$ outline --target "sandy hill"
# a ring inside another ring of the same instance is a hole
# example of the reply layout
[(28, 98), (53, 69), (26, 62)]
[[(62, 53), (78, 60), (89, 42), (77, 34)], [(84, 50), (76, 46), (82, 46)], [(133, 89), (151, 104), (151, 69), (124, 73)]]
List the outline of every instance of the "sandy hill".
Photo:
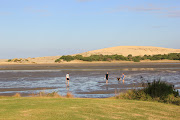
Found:
[(174, 53), (180, 53), (180, 49), (176, 49), (164, 48), (160, 47), (144, 46), (119, 46), (115, 47), (107, 48), (96, 50), (91, 51), (83, 53), (80, 54), (84, 56), (97, 55), (101, 55), (99, 54), (106, 55), (112, 55), (116, 54), (120, 55), (127, 56), (130, 54), (132, 54), (134, 56), (140, 56), (138, 55), (142, 56), (146, 54), (147, 55), (163, 54)]
[[(146, 54), (147, 55), (163, 54), (174, 53), (180, 53), (180, 49), (173, 49), (157, 47), (143, 46), (118, 46), (116, 47), (107, 48), (96, 50), (91, 51), (83, 53), (80, 54), (84, 56), (97, 55), (101, 55), (99, 54), (106, 55), (112, 55), (116, 54), (120, 55), (127, 56), (130, 54), (134, 55), (132, 56), (136, 56), (140, 55), (142, 56)], [(0, 64), (12, 64), (17, 63), (17, 64), (21, 63), (28, 64), (38, 64), (51, 63), (55, 63), (54, 61), (60, 57), (61, 56), (47, 56), (49, 57), (45, 57), (27, 58), (16, 58), (12, 59), (14, 60), (18, 59), (22, 61), (18, 62), (8, 62), (7, 63), (8, 59), (0, 59)]]

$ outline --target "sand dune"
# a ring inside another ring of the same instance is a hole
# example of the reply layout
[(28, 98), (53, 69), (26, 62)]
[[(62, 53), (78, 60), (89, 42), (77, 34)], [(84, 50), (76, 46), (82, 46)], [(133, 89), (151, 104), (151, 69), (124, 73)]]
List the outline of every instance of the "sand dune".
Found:
[[(180, 53), (180, 49), (176, 49), (164, 48), (159, 47), (141, 46), (119, 46), (115, 47), (107, 48), (96, 50), (91, 51), (83, 53), (80, 54), (84, 56), (97, 55), (101, 55), (99, 54), (106, 55), (112, 55), (116, 54), (120, 55), (127, 56), (130, 54), (134, 55), (132, 56), (137, 56), (141, 55), (142, 56), (146, 54), (147, 55), (163, 54), (174, 53)], [(49, 57), (45, 57), (27, 58), (23, 58), (23, 61), (21, 62), (8, 62), (7, 63), (8, 59), (0, 59), (0, 64), (50, 64), (55, 63), (55, 60), (61, 57), (59, 56), (47, 56)], [(82, 63), (82, 61), (73, 61), (70, 63)], [(163, 60), (165, 61), (163, 62), (169, 62), (167, 61)], [(16, 58), (14, 59), (19, 59), (17, 58)], [(20, 59), (22, 59), (21, 57)], [(148, 62), (147, 60), (146, 62)], [(171, 60), (170, 62), (172, 62)]]
[(116, 54), (120, 55), (127, 56), (130, 54), (132, 54), (134, 56), (140, 56), (138, 55), (142, 56), (146, 54), (147, 55), (163, 54), (174, 53), (180, 53), (180, 49), (175, 49), (165, 48), (159, 47), (143, 46), (119, 46), (115, 47), (107, 48), (96, 50), (91, 51), (83, 53), (80, 54), (84, 56), (97, 55), (101, 55), (99, 54), (106, 55), (112, 55)]
[(38, 63), (54, 63), (56, 59), (60, 58), (60, 56), (49, 56), (45, 57), (41, 57), (31, 58), (27, 58), (27, 60), (31, 61), (29, 62)]
[(45, 56), (47, 57), (42, 57), (28, 58), (13, 58), (16, 59), (21, 59), (24, 61), (18, 62), (8, 62), (7, 63), (8, 59), (0, 59), (0, 64), (42, 64), (46, 63), (44, 64), (49, 63), (47, 64), (55, 63), (55, 60), (61, 57), (59, 56)]

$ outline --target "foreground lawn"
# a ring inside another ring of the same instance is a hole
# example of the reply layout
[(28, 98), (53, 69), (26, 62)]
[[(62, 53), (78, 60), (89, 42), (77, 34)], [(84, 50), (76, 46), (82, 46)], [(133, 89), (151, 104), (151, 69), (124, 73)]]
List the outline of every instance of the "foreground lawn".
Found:
[(93, 99), (71, 98), (50, 98), (30, 97), (26, 98), (22, 97), (18, 98), (8, 97), (0, 97), (0, 120), (12, 120), (10, 119), (17, 120), (42, 120), (46, 119), (53, 120), (68, 120), (72, 119), (79, 120), (90, 120), (99, 119), (103, 120), (110, 119), (110, 120), (115, 119), (146, 120), (159, 120), (163, 119), (174, 120), (180, 120), (180, 106), (173, 105), (155, 102), (149, 102), (129, 100), (107, 99)]

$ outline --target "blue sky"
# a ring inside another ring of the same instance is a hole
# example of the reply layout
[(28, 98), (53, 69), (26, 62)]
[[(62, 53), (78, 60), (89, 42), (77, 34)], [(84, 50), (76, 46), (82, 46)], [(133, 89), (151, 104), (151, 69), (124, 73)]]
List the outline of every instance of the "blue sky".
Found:
[(52, 56), (57, 55), (72, 54), (85, 51), (110, 47), (119, 46), (153, 46), (171, 48), (180, 49), (180, 0), (0, 0), (0, 58), (7, 58), (22, 57), (20, 58), (43, 56)]

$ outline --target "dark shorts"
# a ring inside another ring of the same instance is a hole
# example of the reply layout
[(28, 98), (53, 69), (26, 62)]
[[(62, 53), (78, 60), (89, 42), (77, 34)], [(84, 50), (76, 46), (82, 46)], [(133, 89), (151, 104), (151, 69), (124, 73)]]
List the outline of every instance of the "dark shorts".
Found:
[(66, 79), (69, 80), (69, 78)]
[(105, 79), (108, 80), (108, 78)]

